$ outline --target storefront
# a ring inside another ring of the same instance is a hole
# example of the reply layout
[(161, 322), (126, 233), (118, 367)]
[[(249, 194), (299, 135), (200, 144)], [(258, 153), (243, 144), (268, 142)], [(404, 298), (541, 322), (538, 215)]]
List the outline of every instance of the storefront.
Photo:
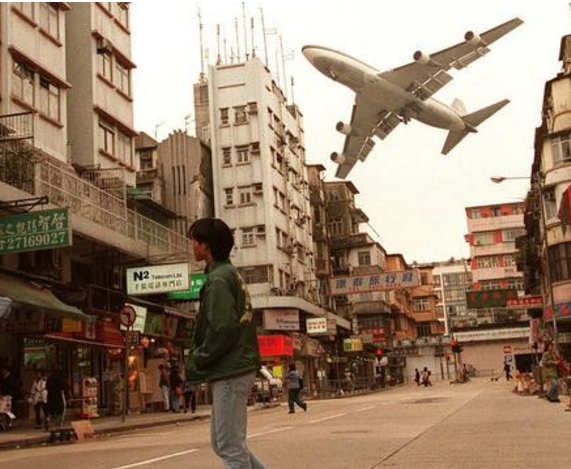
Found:
[(290, 363), (293, 363), (293, 341), (291, 337), (283, 335), (273, 335), (269, 336), (258, 336), (259, 349), (263, 364), (269, 369), (276, 378), (284, 379), (287, 374), (287, 368)]

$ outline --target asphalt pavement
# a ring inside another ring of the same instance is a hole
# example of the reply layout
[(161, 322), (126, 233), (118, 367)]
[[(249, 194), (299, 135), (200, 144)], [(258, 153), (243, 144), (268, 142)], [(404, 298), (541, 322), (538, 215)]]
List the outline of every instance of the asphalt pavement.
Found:
[[(408, 386), (383, 393), (345, 399), (309, 402), (309, 411), (289, 415), (285, 406), (258, 412), (250, 412), (248, 445), (270, 469), (301, 469), (450, 468), (461, 469), (484, 468), (490, 469), (567, 468), (571, 466), (568, 437), (571, 426), (571, 412), (564, 412), (565, 403), (552, 404), (536, 397), (524, 397), (511, 393), (511, 383), (477, 379), (467, 384), (455, 385), (441, 382), (430, 388)], [(87, 442), (0, 452), (0, 469), (59, 469), (68, 467), (96, 469), (123, 469), (140, 468), (169, 469), (218, 469), (223, 467), (210, 448), (207, 419), (104, 436)]]

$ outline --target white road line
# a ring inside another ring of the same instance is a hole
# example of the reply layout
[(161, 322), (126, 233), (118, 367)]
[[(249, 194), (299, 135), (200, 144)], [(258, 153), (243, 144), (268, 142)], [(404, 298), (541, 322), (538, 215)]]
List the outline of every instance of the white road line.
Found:
[(171, 454), (160, 457), (131, 464), (113, 468), (111, 469), (128, 469), (146, 465), (165, 460), (174, 458), (199, 451), (198, 449), (194, 449)]
[(286, 426), (288, 427), (283, 427), (272, 430), (271, 430), (264, 432), (253, 434), (248, 435), (247, 438), (251, 439), (256, 437), (270, 434), (291, 429), (294, 426)]
[(370, 407), (365, 407), (357, 410), (357, 412), (361, 412), (375, 408), (375, 406), (368, 406)]
[(341, 413), (339, 414), (338, 414), (320, 419), (310, 421), (311, 424), (316, 423), (317, 423), (329, 420), (340, 417), (346, 415), (346, 413)]

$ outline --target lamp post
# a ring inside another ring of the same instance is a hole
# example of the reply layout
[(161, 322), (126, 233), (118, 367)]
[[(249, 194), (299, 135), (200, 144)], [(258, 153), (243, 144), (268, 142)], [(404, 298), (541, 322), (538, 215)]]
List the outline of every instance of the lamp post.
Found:
[[(536, 185), (539, 195), (539, 204), (541, 217), (542, 235), (542, 243), (545, 254), (545, 281), (548, 292), (549, 303), (552, 313), (553, 341), (556, 347), (558, 342), (558, 332), (554, 298), (553, 285), (551, 279), (551, 270), (549, 254), (549, 249), (547, 233), (547, 227), (543, 193), (544, 193), (544, 179), (541, 173), (537, 172), (534, 176), (533, 181)], [(510, 177), (496, 176), (490, 178), (492, 182), (499, 184), (507, 180), (530, 179), (529, 177)]]

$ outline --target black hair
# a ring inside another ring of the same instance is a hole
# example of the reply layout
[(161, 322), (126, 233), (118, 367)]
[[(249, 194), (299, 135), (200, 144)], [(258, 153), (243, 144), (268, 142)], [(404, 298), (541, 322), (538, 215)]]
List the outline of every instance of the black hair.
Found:
[(296, 369), (296, 365), (294, 363), (290, 363), (288, 366), (289, 371), (295, 371)]
[(213, 258), (219, 261), (227, 260), (234, 245), (233, 235), (231, 230), (226, 223), (219, 219), (213, 218), (202, 218), (194, 222), (191, 226), (188, 233), (188, 237), (197, 241), (208, 245)]

